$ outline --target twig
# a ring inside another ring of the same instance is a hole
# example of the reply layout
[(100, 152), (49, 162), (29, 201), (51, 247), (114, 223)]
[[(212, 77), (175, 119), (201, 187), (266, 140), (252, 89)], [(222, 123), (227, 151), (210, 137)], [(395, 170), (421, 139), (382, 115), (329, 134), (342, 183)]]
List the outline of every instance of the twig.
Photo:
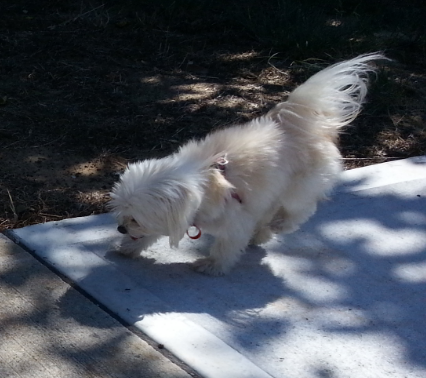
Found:
[(64, 216), (52, 214), (40, 212), (39, 215), (50, 218), (62, 219), (63, 217)]
[(81, 18), (90, 13), (100, 8), (104, 7), (104, 4), (103, 4), (99, 5), (99, 6), (92, 9), (84, 13), (78, 15), (72, 19), (71, 19), (67, 22), (66, 23), (70, 22), (74, 22), (80, 18)]
[(279, 54), (277, 53), (274, 54), (268, 58), (268, 63), (267, 61), (268, 65), (269, 65), (275, 69), (275, 70), (284, 75), (288, 75), (288, 71), (287, 73), (279, 69), (274, 65), (271, 62), (272, 59), (277, 55)]
[(18, 220), (18, 216), (16, 212), (15, 206), (11, 195), (9, 190), (7, 189), (6, 188), (9, 197), (10, 203), (10, 207), (14, 215), (13, 218), (15, 224)]
[(84, 13), (80, 14), (75, 17), (61, 23), (62, 24), (56, 25), (54, 25), (47, 27), (52, 30), (56, 28), (56, 26), (63, 26), (68, 24), (72, 22), (74, 22), (90, 13), (95, 11), (99, 9), (100, 8), (104, 7), (105, 4), (102, 4)]
[[(16, 149), (31, 148), (37, 148), (44, 147), (57, 142), (58, 141), (63, 140), (65, 137), (65, 135), (61, 135), (61, 136), (53, 140), (47, 142), (43, 144), (41, 144), (30, 146), (24, 146), (16, 147)], [(20, 141), (16, 141), (6, 146), (5, 145), (5, 149), (10, 147), (18, 143), (22, 142), (22, 140), (19, 140)], [(28, 137), (24, 139), (23, 140), (26, 140), (30, 138), (31, 137)]]

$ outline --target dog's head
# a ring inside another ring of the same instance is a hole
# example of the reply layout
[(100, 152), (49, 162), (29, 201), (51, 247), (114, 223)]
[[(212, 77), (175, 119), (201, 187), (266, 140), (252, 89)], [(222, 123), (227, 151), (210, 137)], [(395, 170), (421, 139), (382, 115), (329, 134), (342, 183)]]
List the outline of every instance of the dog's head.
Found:
[(201, 194), (197, 180), (192, 177), (180, 167), (174, 165), (173, 159), (169, 158), (148, 160), (129, 165), (111, 191), (111, 199), (108, 206), (118, 223), (118, 231), (129, 236), (135, 240), (146, 236), (159, 235), (169, 236), (171, 246), (176, 248), (188, 228), (192, 223), (195, 213), (201, 201)]

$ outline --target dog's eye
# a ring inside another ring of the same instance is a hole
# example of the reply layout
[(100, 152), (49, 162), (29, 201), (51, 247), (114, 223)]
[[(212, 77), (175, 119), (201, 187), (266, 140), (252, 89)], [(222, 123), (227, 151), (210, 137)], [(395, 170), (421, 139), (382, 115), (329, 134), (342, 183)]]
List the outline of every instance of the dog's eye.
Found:
[(136, 220), (135, 219), (131, 219), (131, 223), (138, 224)]

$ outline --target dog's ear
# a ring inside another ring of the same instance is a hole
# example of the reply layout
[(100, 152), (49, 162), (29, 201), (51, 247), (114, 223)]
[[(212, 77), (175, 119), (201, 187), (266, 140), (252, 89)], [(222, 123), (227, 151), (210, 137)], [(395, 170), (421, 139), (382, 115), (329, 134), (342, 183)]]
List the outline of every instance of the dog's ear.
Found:
[(192, 224), (196, 212), (200, 204), (201, 200), (200, 196), (197, 193), (192, 191), (188, 188), (181, 185), (174, 186), (175, 191), (175, 195), (168, 198), (169, 203), (168, 204), (167, 225), (168, 229), (170, 246), (177, 248), (180, 240), (184, 237), (185, 233)]

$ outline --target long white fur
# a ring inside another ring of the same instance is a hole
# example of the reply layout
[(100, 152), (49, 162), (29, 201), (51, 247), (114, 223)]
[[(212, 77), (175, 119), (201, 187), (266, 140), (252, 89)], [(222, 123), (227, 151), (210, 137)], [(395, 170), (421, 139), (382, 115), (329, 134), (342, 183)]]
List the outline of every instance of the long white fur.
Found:
[[(278, 104), (264, 116), (244, 124), (211, 133), (201, 141), (191, 141), (184, 145), (175, 153), (162, 159), (152, 159), (130, 164), (112, 190), (109, 206), (119, 225), (124, 227), (127, 233), (124, 237), (121, 252), (128, 255), (138, 255), (163, 235), (168, 236), (172, 247), (177, 247), (189, 227), (194, 225), (202, 231), (216, 236), (208, 258), (201, 258), (194, 263), (196, 270), (214, 275), (227, 274), (249, 243), (261, 244), (267, 241), (276, 233), (289, 233), (298, 229), (316, 210), (318, 201), (325, 199), (341, 171), (341, 156), (336, 145), (339, 130), (354, 120), (359, 113), (367, 93), (368, 73), (375, 70), (367, 62), (385, 58), (379, 54), (367, 54), (329, 67), (314, 75), (290, 94), (287, 101)], [(217, 163), (222, 159), (226, 159), (225, 171)]]

